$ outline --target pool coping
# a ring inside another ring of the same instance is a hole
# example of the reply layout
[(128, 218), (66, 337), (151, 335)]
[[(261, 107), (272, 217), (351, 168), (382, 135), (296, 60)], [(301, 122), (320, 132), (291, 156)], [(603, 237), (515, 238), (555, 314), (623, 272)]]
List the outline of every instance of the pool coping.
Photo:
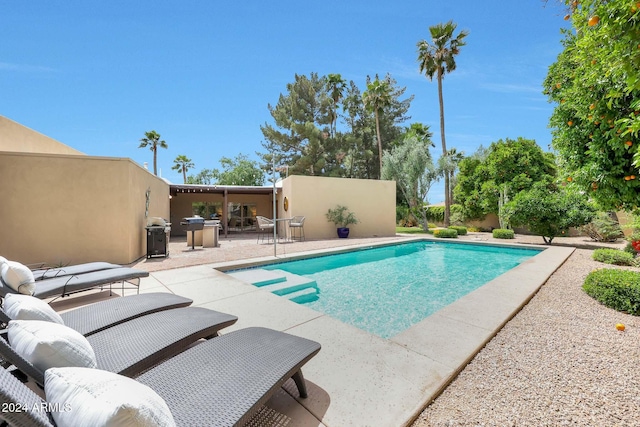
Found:
[[(402, 426), (411, 424), (420, 413), (457, 375), (482, 348), (535, 294), (553, 272), (563, 264), (575, 248), (478, 241), (447, 241), (447, 243), (499, 246), (536, 249), (540, 253), (390, 339), (380, 338), (318, 312), (237, 280), (219, 271), (257, 266), (263, 264), (424, 240), (442, 242), (442, 239), (422, 236), (377, 244), (363, 244), (338, 249), (324, 249), (275, 257), (271, 256), (243, 261), (232, 261), (207, 265), (208, 272), (201, 268), (197, 273), (211, 275), (207, 282), (231, 287), (223, 293), (196, 300), (195, 304), (238, 315), (239, 319), (236, 329), (256, 325), (271, 327), (318, 341), (323, 347), (319, 354), (303, 368), (309, 385), (309, 399), (296, 398), (295, 388), (288, 384), (270, 405), (291, 418), (294, 425), (317, 425), (336, 426), (349, 425)], [(177, 286), (166, 286), (177, 293), (188, 288)], [(163, 276), (152, 272), (152, 276)]]

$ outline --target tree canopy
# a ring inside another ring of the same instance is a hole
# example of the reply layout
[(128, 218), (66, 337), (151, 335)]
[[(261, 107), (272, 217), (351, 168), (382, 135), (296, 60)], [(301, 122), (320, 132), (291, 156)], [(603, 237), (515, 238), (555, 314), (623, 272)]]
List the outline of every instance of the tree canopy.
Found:
[(487, 150), (481, 149), (480, 153), (464, 159), (459, 163), (458, 183), (454, 190), (454, 197), (457, 203), (462, 205), (463, 215), (468, 218), (481, 218), (490, 213), (496, 213), (501, 220), (501, 228), (508, 228), (508, 223), (501, 218), (502, 206), (522, 191), (530, 188), (534, 183), (555, 175), (555, 167), (552, 154), (543, 152), (541, 148), (532, 140), (519, 137), (515, 140), (509, 138), (492, 143)]
[(402, 195), (410, 208), (420, 210), (423, 220), (424, 227), (428, 229), (425, 205), (427, 196), (433, 182), (438, 176), (430, 152), (431, 142), (429, 136), (421, 137), (409, 130), (405, 135), (401, 144), (397, 145), (390, 151), (385, 151), (383, 158), (382, 178), (396, 181)]
[(640, 198), (640, 141), (638, 137), (640, 125), (640, 9), (638, 4), (624, 0), (583, 0), (579, 2), (566, 0), (574, 31), (564, 31), (564, 49), (550, 68), (544, 83), (545, 92), (551, 101), (557, 103), (550, 121), (553, 132), (552, 144), (558, 155), (558, 162), (566, 181), (588, 193), (605, 209), (636, 209)]
[(580, 227), (590, 222), (597, 212), (584, 195), (572, 189), (565, 189), (549, 182), (541, 181), (536, 183), (528, 190), (522, 191), (510, 202), (504, 208), (504, 216), (515, 226), (525, 226), (533, 233), (541, 236), (546, 244), (550, 244), (555, 237), (563, 235), (572, 227)]
[[(265, 151), (259, 154), (265, 164), (288, 165), (290, 174), (378, 179), (380, 172), (379, 151), (377, 144), (374, 112), (364, 107), (362, 92), (353, 81), (346, 83), (338, 73), (320, 77), (316, 72), (308, 76), (295, 74), (295, 81), (286, 85), (287, 94), (280, 94), (277, 105), (268, 107), (274, 122), (264, 124), (261, 128), (265, 140), (262, 145)], [(378, 111), (382, 149), (388, 149), (403, 131), (400, 125), (410, 118), (406, 116), (413, 96), (401, 100), (406, 89), (398, 87), (396, 81), (388, 75), (383, 79), (376, 78), (389, 88), (390, 99), (388, 104)]]

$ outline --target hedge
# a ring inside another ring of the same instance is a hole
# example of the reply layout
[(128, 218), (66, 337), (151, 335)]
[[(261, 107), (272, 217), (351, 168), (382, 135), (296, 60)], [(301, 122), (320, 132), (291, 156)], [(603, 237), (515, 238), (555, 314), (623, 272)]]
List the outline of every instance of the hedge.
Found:
[(592, 258), (597, 261), (609, 264), (618, 265), (631, 266), (635, 266), (636, 262), (633, 254), (621, 250), (606, 248), (596, 249), (593, 253)]
[[(444, 222), (444, 214), (445, 206), (431, 206), (426, 209), (426, 216), (427, 220), (435, 222)], [(450, 214), (462, 212), (462, 206), (457, 204), (450, 205)]]
[(600, 269), (591, 272), (587, 277), (583, 285), (583, 290), (589, 295), (606, 306), (616, 310), (634, 315), (640, 315), (640, 273), (634, 271), (618, 269)]
[(467, 228), (463, 226), (450, 226), (447, 228), (451, 229), (456, 230), (458, 236), (467, 234)]
[(457, 238), (458, 234), (456, 230), (454, 229), (446, 228), (448, 229), (436, 229), (432, 232), (434, 237), (443, 238)]
[(494, 229), (492, 233), (494, 238), (503, 239), (514, 239), (515, 234), (513, 230), (507, 229)]

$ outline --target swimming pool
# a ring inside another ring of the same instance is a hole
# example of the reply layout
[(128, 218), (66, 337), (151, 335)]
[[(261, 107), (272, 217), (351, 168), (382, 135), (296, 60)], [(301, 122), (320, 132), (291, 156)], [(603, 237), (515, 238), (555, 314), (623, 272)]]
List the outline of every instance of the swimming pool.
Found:
[(534, 249), (424, 241), (419, 241), (299, 260), (265, 265), (260, 268), (272, 272), (283, 271), (293, 285), (288, 287), (283, 283), (269, 285), (275, 287), (273, 292), (383, 338), (390, 338), (540, 252)]

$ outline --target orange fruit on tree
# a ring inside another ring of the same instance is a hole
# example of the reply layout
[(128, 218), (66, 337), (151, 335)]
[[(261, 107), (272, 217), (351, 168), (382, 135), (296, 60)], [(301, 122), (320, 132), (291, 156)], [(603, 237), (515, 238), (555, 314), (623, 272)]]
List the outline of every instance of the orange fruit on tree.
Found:
[(590, 104), (589, 108), (590, 110), (594, 110), (596, 107), (595, 103), (591, 103), (593, 104)]
[(569, 176), (568, 178), (567, 176), (567, 181), (569, 182), (573, 182), (571, 181), (573, 180), (571, 176)]
[(635, 180), (636, 178), (636, 176), (635, 175), (631, 175), (630, 178), (630, 180)]
[(621, 323), (617, 323), (616, 326), (615, 326), (618, 331), (624, 331), (625, 329), (625, 325)]
[(588, 21), (588, 26), (594, 26), (598, 24), (600, 20), (599, 16), (597, 15), (593, 15)]
[(592, 184), (592, 188), (594, 191), (598, 189), (598, 184), (594, 182)]
[(572, 126), (573, 124), (574, 123), (570, 120), (567, 122), (568, 126)]
[(629, 146), (629, 147), (633, 145), (632, 141), (627, 141), (626, 140), (625, 145)]
[(561, 85), (561, 83), (556, 83), (555, 87), (558, 89), (560, 89)]
[(570, 14), (568, 14), (564, 16), (564, 20), (569, 20), (570, 18)]

